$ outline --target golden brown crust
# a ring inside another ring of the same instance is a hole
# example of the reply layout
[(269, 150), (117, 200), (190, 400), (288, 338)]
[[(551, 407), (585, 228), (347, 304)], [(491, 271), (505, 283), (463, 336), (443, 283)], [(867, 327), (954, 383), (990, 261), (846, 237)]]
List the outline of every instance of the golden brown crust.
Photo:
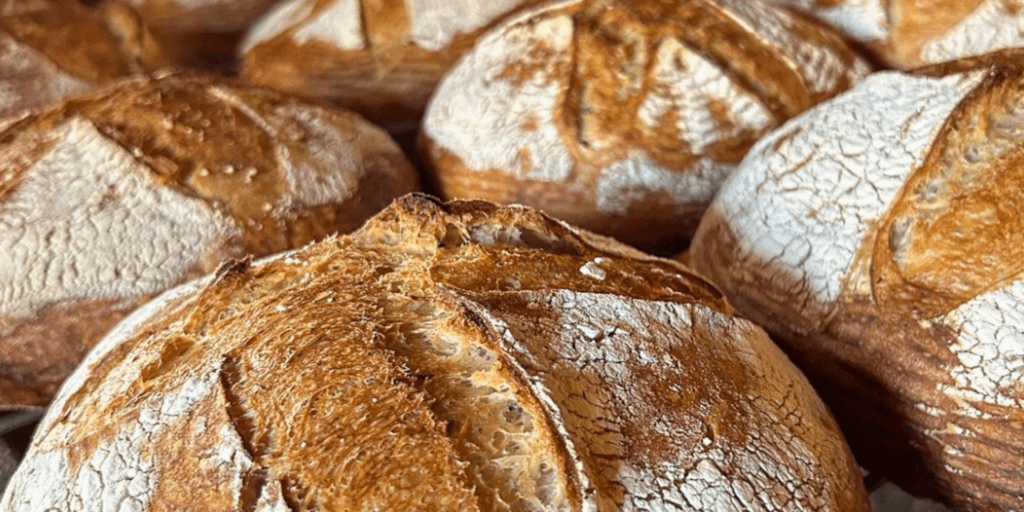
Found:
[[(45, 404), (61, 380), (114, 323), (145, 299), (173, 284), (210, 273), (225, 259), (279, 252), (334, 233), (352, 231), (397, 196), (417, 189), (416, 173), (387, 134), (353, 114), (289, 98), (275, 92), (211, 77), (170, 76), (122, 82), (25, 120), (0, 133), (0, 151), (5, 163), (0, 172), (0, 200), (8, 206), (0, 240), (7, 255), (3, 263), (13, 269), (0, 285), (6, 295), (0, 318), (4, 342), (1, 403)], [(43, 212), (54, 194), (69, 194), (70, 201), (52, 203), (56, 213)]]
[(774, 126), (849, 87), (867, 72), (866, 63), (830, 30), (780, 9), (758, 3), (704, 0), (683, 2), (593, 0), (548, 4), (526, 12), (489, 33), (445, 79), (432, 101), (421, 132), (421, 151), (442, 196), (450, 198), (480, 198), (498, 202), (528, 204), (557, 217), (656, 253), (671, 253), (685, 247), (714, 192), (755, 141)]
[[(441, 48), (425, 48), (417, 44), (412, 35), (411, 16), (405, 0), (364, 0), (357, 3), (362, 27), (359, 35), (365, 39), (363, 48), (345, 49), (331, 42), (315, 39), (299, 40), (297, 35), (311, 22), (312, 15), (242, 52), (240, 75), (255, 83), (298, 95), (324, 99), (358, 112), (374, 122), (398, 131), (416, 123), (437, 83), (458, 58), (470, 49), (480, 35), (506, 17), (537, 0), (523, 0), (513, 9), (479, 28), (466, 32), (458, 32)], [(339, 0), (308, 0), (312, 13), (318, 13)]]
[[(1021, 384), (1022, 246), (1019, 211), (1024, 205), (1019, 186), (1023, 143), (1020, 116), (1024, 104), (1019, 51), (989, 54), (908, 74), (879, 75), (830, 109), (823, 107), (769, 139), (736, 178), (738, 185), (727, 192), (701, 225), (690, 259), (712, 282), (720, 284), (739, 311), (772, 332), (814, 383), (835, 412), (862, 464), (911, 492), (938, 500), (957, 510), (986, 511), (1015, 510), (1024, 506), (1024, 481), (1017, 470), (1024, 460), (1016, 446), (1024, 431)], [(864, 98), (874, 98), (881, 92), (901, 91), (901, 97), (852, 113)], [(857, 184), (847, 189), (832, 170), (847, 171)], [(825, 130), (826, 121), (844, 126), (842, 135)], [(830, 133), (838, 142), (820, 142), (817, 133)], [(730, 205), (757, 205), (742, 213)], [(890, 148), (910, 158), (891, 159)], [(801, 190), (815, 190), (815, 195), (798, 195)]]
[[(43, 505), (62, 509), (61, 500), (90, 499), (74, 486), (80, 471), (99, 471), (105, 483), (140, 478), (131, 491), (141, 511), (175, 508), (191, 497), (191, 509), (251, 508), (278, 500), (294, 511), (339, 506), (356, 510), (583, 510), (640, 507), (679, 511), (751, 503), (768, 510), (869, 510), (858, 472), (828, 412), (787, 360), (754, 325), (724, 315), (730, 308), (713, 287), (677, 264), (652, 258), (635, 259), (606, 239), (601, 250), (563, 224), (524, 208), (502, 208), (481, 201), (448, 203), (416, 195), (401, 198), (355, 233), (253, 264), (237, 262), (162, 298), (131, 319), (93, 353), (53, 405), (34, 447), (39, 459), (27, 459), (20, 475), (54, 473)], [(23, 510), (28, 476), (16, 476), (0, 511)], [(117, 468), (98, 468), (96, 461), (113, 453), (123, 462)], [(104, 483), (96, 493), (116, 500), (124, 491)]]

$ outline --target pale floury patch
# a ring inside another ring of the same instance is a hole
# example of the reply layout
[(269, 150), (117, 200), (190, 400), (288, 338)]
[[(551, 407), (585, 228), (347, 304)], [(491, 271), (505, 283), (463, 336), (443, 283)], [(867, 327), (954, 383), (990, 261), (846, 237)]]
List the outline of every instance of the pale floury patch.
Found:
[(245, 54), (257, 45), (273, 38), (288, 30), (296, 29), (292, 35), (295, 42), (299, 44), (314, 42), (328, 43), (338, 48), (348, 50), (358, 50), (366, 48), (360, 0), (336, 0), (326, 3), (323, 8), (314, 12), (317, 2), (313, 0), (289, 0), (279, 4), (252, 27), (239, 47), (241, 54)]
[[(774, 120), (769, 112), (755, 95), (740, 87), (723, 72), (721, 68), (675, 39), (666, 38), (658, 46), (651, 76), (651, 93), (646, 96), (637, 113), (644, 125), (653, 129), (664, 123), (663, 116), (674, 113), (679, 140), (689, 143), (691, 153), (702, 154), (711, 145), (737, 136), (745, 130), (760, 132), (770, 127)], [(712, 111), (713, 101), (725, 106), (732, 129), (725, 132)]]
[(142, 512), (150, 510), (150, 502), (159, 484), (158, 473), (159, 458), (153, 452), (153, 444), (171, 424), (186, 418), (196, 404), (210, 393), (216, 378), (216, 372), (205, 376), (188, 380), (178, 389), (166, 395), (162, 402), (145, 409), (135, 423), (121, 427), (117, 434), (111, 436), (109, 442), (102, 444), (81, 464), (74, 466), (69, 462), (69, 455), (65, 447), (50, 450), (36, 442), (29, 459), (12, 478), (7, 492), (0, 501), (0, 510), (7, 512), (34, 512), (44, 510), (89, 510), (101, 512)]
[[(757, 442), (737, 447), (724, 437), (710, 439), (703, 434), (708, 430), (703, 417), (722, 405), (708, 400), (675, 411), (659, 410), (648, 395), (651, 375), (661, 382), (675, 382), (668, 392), (682, 392), (682, 387), (692, 385), (671, 347), (686, 347), (680, 340), (692, 339), (691, 330), (711, 331), (755, 373), (763, 370), (765, 363), (750, 345), (749, 325), (701, 305), (638, 300), (614, 295), (559, 290), (547, 292), (522, 292), (533, 302), (553, 311), (557, 326), (541, 321), (537, 331), (515, 334), (498, 319), (488, 319), (504, 331), (505, 348), (527, 369), (534, 392), (551, 397), (552, 415), (574, 443), (579, 469), (599, 489), (589, 507), (602, 512), (633, 510), (698, 511), (817, 511), (835, 501), (828, 494), (813, 496), (800, 490), (821, 470), (814, 452), (768, 412), (777, 408), (767, 404), (746, 408), (752, 413)], [(627, 417), (642, 422), (645, 440), (659, 447), (655, 452), (636, 448), (624, 432)], [(543, 332), (555, 328), (558, 339), (552, 343)], [(763, 398), (750, 396), (750, 405)], [(578, 374), (564, 367), (581, 368)]]
[(469, 33), (481, 28), (523, 2), (524, 0), (405, 0), (411, 20), (411, 38), (416, 45), (431, 51), (438, 51), (449, 45), (454, 38), (461, 33)]
[[(239, 231), (234, 222), (212, 209), (203, 200), (187, 197), (153, 180), (148, 169), (123, 148), (102, 135), (90, 122), (75, 118), (52, 130), (53, 144), (29, 169), (5, 201), (0, 216), (0, 317), (28, 317), (45, 305), (78, 299), (97, 300), (107, 299), (131, 301), (140, 296), (161, 291), (176, 282), (200, 262), (209, 248), (216, 248)], [(137, 240), (128, 251), (123, 241)]]
[(829, 24), (840, 29), (844, 34), (857, 41), (864, 42), (883, 41), (888, 39), (890, 25), (887, 12), (889, 2), (884, 0), (846, 0), (838, 2), (822, 2), (818, 0), (771, 0), (775, 3), (795, 6), (805, 11), (812, 12), (815, 16)]
[(312, 41), (319, 41), (332, 44), (339, 48), (349, 50), (356, 50), (364, 48), (366, 43), (363, 33), (361, 5), (360, 0), (335, 0), (318, 12), (300, 28), (294, 32), (294, 40), (300, 44)]
[(1004, 48), (1024, 46), (1024, 9), (1019, 4), (1015, 10), (1009, 7), (1010, 2), (1002, 0), (988, 0), (939, 38), (926, 41), (921, 47), (921, 61), (928, 63), (935, 63), (989, 52)]
[(809, 321), (800, 329), (813, 329), (828, 314), (839, 295), (857, 249), (876, 221), (886, 212), (907, 179), (921, 164), (945, 118), (983, 77), (982, 72), (939, 78), (916, 77), (895, 73), (875, 73), (852, 90), (797, 117), (757, 143), (722, 188), (711, 208), (713, 214), (724, 218), (737, 237), (737, 270), (772, 278), (784, 304), (803, 304), (803, 314)]
[[(1020, 393), (1024, 385), (1024, 281), (1018, 280), (1002, 288), (978, 295), (944, 316), (941, 321), (955, 330), (957, 334), (956, 341), (949, 346), (962, 365), (952, 368), (950, 373), (957, 385), (943, 390), (947, 394), (959, 398), (958, 402), (978, 402), (1019, 409), (1024, 403), (1024, 393)], [(965, 410), (963, 414), (977, 416), (977, 411)]]
[[(537, 115), (552, 115), (560, 105), (564, 87), (561, 77), (552, 69), (569, 64), (574, 24), (568, 15), (544, 16), (545, 11), (559, 9), (580, 2), (572, 0), (529, 11), (520, 16), (535, 19), (536, 24), (516, 23), (519, 17), (481, 39), (475, 49), (456, 66), (439, 85), (423, 121), (423, 131), (439, 146), (459, 156), (469, 170), (510, 170), (522, 178), (556, 182), (565, 181), (573, 166), (573, 159), (556, 124), (542, 118), (531, 128), (523, 127), (523, 121)], [(514, 66), (522, 66), (530, 76), (524, 77), (508, 77), (501, 74)], [(545, 48), (545, 55), (538, 57), (531, 55), (539, 47)], [(529, 162), (524, 165), (520, 155), (530, 154)]]
[(734, 164), (724, 164), (707, 157), (700, 157), (686, 173), (660, 166), (641, 150), (631, 150), (625, 158), (611, 163), (602, 169), (596, 188), (595, 202), (600, 212), (612, 214), (626, 214), (632, 205), (641, 204), (651, 191), (665, 192), (667, 196), (675, 199), (675, 206), (681, 210), (675, 212), (666, 212), (666, 215), (674, 214), (683, 215), (687, 206), (706, 204), (712, 200), (719, 184), (723, 181), (734, 168)]
[(841, 56), (822, 46), (812, 45), (801, 39), (793, 36), (796, 23), (792, 16), (785, 16), (783, 11), (762, 3), (745, 0), (720, 0), (720, 4), (725, 7), (724, 12), (742, 25), (748, 33), (755, 34), (773, 47), (782, 50), (778, 53), (791, 64), (807, 82), (808, 88), (814, 94), (826, 94), (836, 89), (835, 85), (850, 76), (862, 77), (867, 75), (870, 70), (866, 62), (858, 59), (853, 62), (853, 69), (843, 61)]
[(279, 3), (251, 28), (239, 46), (239, 54), (247, 53), (258, 44), (268, 40), (297, 25), (307, 18), (312, 12), (315, 2), (307, 0), (286, 0)]

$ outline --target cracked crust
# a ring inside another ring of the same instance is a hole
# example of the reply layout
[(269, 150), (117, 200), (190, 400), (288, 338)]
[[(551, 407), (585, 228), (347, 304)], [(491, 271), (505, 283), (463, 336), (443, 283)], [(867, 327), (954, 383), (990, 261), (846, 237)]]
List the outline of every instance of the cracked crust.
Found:
[(539, 3), (535, 0), (285, 0), (249, 32), (241, 46), (242, 76), (256, 83), (291, 93), (327, 99), (358, 112), (394, 131), (399, 131), (416, 125), (430, 96), (441, 78), (487, 28), (526, 5)]
[(904, 70), (983, 54), (1024, 45), (1024, 3), (1018, 0), (802, 0), (770, 0), (775, 3), (789, 6), (808, 13), (840, 31), (853, 40), (863, 45), (888, 66)]
[(762, 140), (728, 182), (698, 230), (689, 258), (696, 269), (721, 285), (738, 310), (773, 332), (824, 394), (863, 464), (913, 492), (941, 500), (955, 509), (981, 511), (1024, 509), (1023, 458), (1019, 449), (1024, 421), (1024, 336), (1019, 327), (1024, 318), (1019, 211), (1024, 200), (1017, 185), (1024, 151), (1022, 55), (1014, 50), (926, 69), (914, 74), (878, 73), (846, 94), (812, 110)]
[(31, 8), (25, 5), (17, 5), (25, 10), (17, 10), (0, 15), (0, 130), (27, 114), (50, 106), (67, 97), (87, 92), (116, 79), (148, 73), (167, 66), (168, 62), (161, 49), (135, 14), (121, 4), (111, 3), (98, 8), (87, 8), (76, 2), (50, 2)]
[(447, 75), (430, 102), (421, 133), (421, 149), (443, 195), (531, 205), (557, 217), (651, 251), (670, 252), (684, 247), (720, 183), (759, 137), (788, 118), (850, 86), (869, 72), (868, 66), (833, 33), (784, 10), (756, 2), (724, 0), (662, 1), (570, 0), (550, 3), (520, 14), (494, 29)]
[(0, 404), (45, 404), (68, 372), (111, 326), (139, 303), (173, 285), (212, 271), (221, 261), (250, 254), (265, 255), (301, 245), (332, 233), (351, 231), (398, 196), (416, 189), (415, 172), (387, 134), (353, 114), (294, 100), (273, 92), (210, 78), (170, 77), (125, 82), (26, 119), (0, 135), (0, 306)]
[(95, 508), (100, 503), (134, 500), (140, 511), (173, 509), (208, 510), (503, 510), (747, 510), (868, 511), (867, 497), (857, 468), (829, 413), (800, 374), (757, 326), (731, 316), (731, 308), (712, 286), (673, 261), (629, 258), (629, 249), (575, 230), (524, 207), (500, 207), (482, 202), (439, 203), (423, 196), (406, 196), (352, 234), (251, 264), (239, 262), (222, 267), (216, 274), (172, 290), (127, 319), (88, 358), (67, 383), (42, 422), (30, 452), (0, 503), (3, 512)]

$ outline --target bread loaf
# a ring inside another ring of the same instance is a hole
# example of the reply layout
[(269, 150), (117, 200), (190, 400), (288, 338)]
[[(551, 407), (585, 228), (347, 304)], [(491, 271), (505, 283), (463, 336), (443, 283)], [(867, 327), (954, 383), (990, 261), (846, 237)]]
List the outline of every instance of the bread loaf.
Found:
[(813, 381), (836, 413), (862, 464), (917, 494), (933, 497), (961, 511), (1024, 510), (1024, 354), (1024, 230), (1021, 223), (1024, 140), (1024, 71), (1022, 53), (1010, 52), (925, 69), (913, 74), (877, 73), (849, 92), (815, 108), (761, 140), (722, 189), (700, 226), (691, 249), (692, 266), (721, 286), (740, 312), (774, 333)]
[(886, 65), (901, 69), (908, 69), (927, 64), (933, 64), (1024, 45), (1024, 7), (1019, 0), (830, 0), (826, 2), (815, 0), (771, 0), (776, 3), (791, 6), (804, 11), (831, 25), (872, 51)]
[(361, 2), (357, 0), (285, 0), (250, 31), (242, 45), (242, 76), (256, 83), (287, 92), (327, 99), (358, 112), (394, 131), (406, 130), (417, 125), (426, 103), (441, 77), (458, 58), (469, 49), (483, 30), (521, 5), (539, 2), (535, 0), (398, 0), (387, 2)]
[(801, 375), (756, 326), (737, 318), (713, 286), (666, 259), (633, 259), (592, 246), (572, 229), (526, 208), (500, 208), (484, 202), (455, 202), (444, 207), (421, 195), (402, 198), (353, 234), (252, 264), (234, 262), (214, 275), (172, 290), (135, 313), (102, 342), (67, 383), (45, 417), (30, 451), (0, 503), (0, 511), (95, 509), (102, 503), (131, 503), (133, 510), (596, 510), (756, 510), (869, 511), (859, 472), (826, 410)]
[(279, 252), (338, 231), (352, 230), (396, 197), (417, 188), (414, 170), (388, 135), (354, 114), (299, 101), (268, 90), (212, 78), (171, 76), (123, 82), (21, 121), (0, 134), (0, 404), (46, 404), (58, 384), (105, 331), (139, 303), (177, 283), (206, 274), (226, 259)]
[(71, 95), (85, 93), (116, 79), (155, 71), (170, 64), (161, 49), (135, 14), (122, 4), (113, 3), (94, 9), (84, 7), (77, 2), (53, 2), (44, 3), (10, 2), (2, 6), (3, 10), (0, 14), (0, 129), (31, 112), (50, 106)]
[(443, 195), (531, 205), (557, 217), (651, 251), (670, 252), (685, 247), (703, 211), (719, 185), (758, 137), (784, 120), (848, 87), (868, 72), (868, 66), (828, 29), (756, 0), (562, 0), (525, 11), (487, 34), (446, 77), (429, 104), (421, 133), (424, 158)]

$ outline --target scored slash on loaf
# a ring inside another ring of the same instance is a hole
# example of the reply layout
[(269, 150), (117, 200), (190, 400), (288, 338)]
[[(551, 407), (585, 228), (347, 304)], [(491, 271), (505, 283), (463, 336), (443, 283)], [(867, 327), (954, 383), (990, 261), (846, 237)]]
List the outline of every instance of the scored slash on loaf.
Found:
[(868, 64), (829, 29), (769, 4), (739, 0), (571, 0), (547, 3), (518, 13), (487, 33), (445, 77), (429, 103), (420, 134), (422, 153), (441, 194), (449, 198), (481, 198), (501, 203), (526, 204), (583, 227), (650, 251), (667, 252), (683, 249), (722, 180), (760, 136), (805, 109), (844, 90), (869, 72)]
[(326, 108), (238, 82), (206, 77), (169, 76), (122, 82), (91, 95), (70, 100), (49, 111), (22, 120), (0, 134), (0, 405), (45, 405), (67, 373), (111, 326), (142, 302), (173, 285), (207, 274), (227, 259), (275, 253), (336, 232), (351, 231), (398, 196), (417, 189), (416, 173), (387, 133), (352, 113)]
[(956, 510), (993, 512), (1024, 509), (1024, 455), (1020, 448), (1024, 439), (1024, 232), (1021, 228), (1024, 131), (1024, 55), (1017, 49), (901, 73), (877, 73), (847, 93), (808, 111), (759, 142), (724, 186), (697, 230), (689, 260), (696, 269), (720, 285), (739, 311), (770, 331), (807, 373), (833, 409), (862, 464), (916, 494), (940, 500)]
[(225, 266), (215, 275), (174, 289), (142, 308), (105, 339), (69, 380), (42, 422), (32, 448), (0, 503), (2, 512), (96, 508), (102, 503), (129, 503), (139, 512), (154, 510), (662, 510), (869, 511), (859, 472), (831, 417), (803, 377), (758, 327), (730, 315), (731, 308), (711, 285), (672, 261), (632, 257), (614, 242), (581, 233), (524, 207), (506, 208), (483, 202), (438, 203), (423, 196), (406, 196), (352, 234), (264, 260)]

